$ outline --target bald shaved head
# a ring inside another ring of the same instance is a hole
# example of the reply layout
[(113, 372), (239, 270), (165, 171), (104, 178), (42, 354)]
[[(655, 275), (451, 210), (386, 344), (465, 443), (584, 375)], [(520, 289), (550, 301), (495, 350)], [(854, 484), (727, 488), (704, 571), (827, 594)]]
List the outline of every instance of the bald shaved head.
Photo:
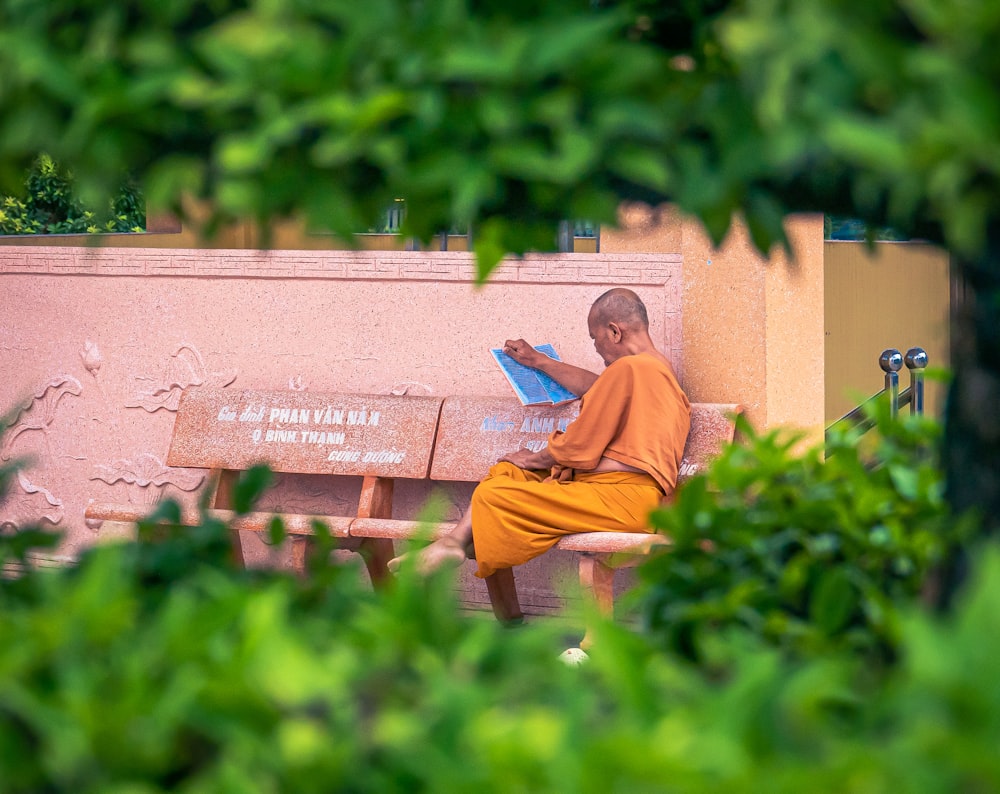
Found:
[(615, 323), (631, 330), (647, 330), (649, 324), (647, 311), (645, 306), (637, 294), (631, 290), (623, 288), (612, 288), (597, 298), (592, 307), (590, 316), (599, 324)]

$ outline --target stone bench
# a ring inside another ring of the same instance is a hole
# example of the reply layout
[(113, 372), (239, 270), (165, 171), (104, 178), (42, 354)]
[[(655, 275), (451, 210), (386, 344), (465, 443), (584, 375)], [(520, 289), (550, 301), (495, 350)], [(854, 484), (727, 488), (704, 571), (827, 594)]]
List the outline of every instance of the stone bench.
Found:
[[(392, 517), (394, 483), (401, 479), (477, 483), (502, 454), (523, 447), (539, 450), (552, 430), (566, 427), (578, 414), (578, 402), (555, 407), (524, 407), (514, 398), (452, 396), (447, 398), (211, 389), (201, 387), (185, 391), (177, 413), (167, 461), (168, 466), (211, 469), (209, 514), (229, 523), (235, 560), (244, 563), (239, 531), (266, 532), (274, 514), (261, 512), (237, 516), (232, 510), (232, 487), (240, 472), (265, 461), (277, 472), (363, 477), (361, 494), (354, 516), (280, 514), (291, 540), (295, 565), (302, 565), (316, 521), (323, 523), (335, 538), (356, 538), (372, 581), (376, 586), (388, 576), (386, 564), (395, 553), (393, 541), (413, 538), (428, 527), (419, 521)], [(564, 537), (555, 548), (580, 554), (580, 583), (605, 613), (612, 614), (614, 569), (637, 563), (654, 548), (669, 545), (669, 539), (657, 534), (596, 532)], [(733, 440), (736, 404), (693, 404), (691, 428), (680, 473), (681, 482), (703, 468), (724, 444)], [(520, 615), (510, 568), (485, 579), (498, 618)], [(89, 521), (136, 522), (146, 511), (134, 505), (91, 503), (85, 513)], [(181, 525), (196, 525), (200, 519), (197, 509), (184, 510)], [(436, 536), (451, 530), (455, 524), (446, 521), (433, 528)]]
[[(576, 402), (556, 407), (524, 407), (516, 399), (456, 396), (446, 398), (443, 403), (429, 477), (433, 481), (479, 482), (502, 454), (525, 446), (535, 451), (545, 446), (548, 435), (555, 429), (562, 429), (576, 418), (579, 406)], [(579, 580), (584, 593), (593, 598), (600, 611), (609, 617), (613, 615), (615, 569), (636, 565), (654, 549), (671, 545), (668, 537), (652, 533), (623, 533), (599, 531), (565, 536), (553, 548), (579, 554)], [(741, 411), (740, 405), (694, 403), (691, 412), (691, 425), (679, 474), (679, 485), (696, 473), (703, 470), (724, 445), (734, 440), (735, 418)], [(349, 531), (353, 537), (410, 538), (421, 529), (420, 522), (366, 518), (353, 521)], [(504, 569), (485, 579), (497, 618), (509, 619), (520, 614), (511, 569)], [(446, 522), (436, 528), (437, 536), (450, 531), (455, 524)], [(585, 648), (591, 643), (590, 629), (580, 646)]]
[[(275, 472), (363, 477), (360, 498), (354, 515), (344, 516), (280, 513), (290, 540), (294, 565), (302, 566), (317, 521), (325, 525), (332, 537), (349, 538), (352, 521), (367, 518), (391, 518), (394, 481), (403, 478), (422, 480), (428, 476), (442, 398), (429, 397), (369, 395), (195, 388), (185, 391), (178, 408), (166, 462), (168, 466), (209, 469), (208, 514), (229, 524), (235, 562), (245, 564), (240, 531), (266, 532), (275, 514), (258, 512), (237, 516), (232, 510), (232, 489), (240, 473), (259, 463), (267, 463)], [(391, 540), (375, 537), (363, 539), (360, 549), (373, 583), (378, 584), (389, 574), (386, 566), (394, 551)], [(146, 513), (141, 505), (91, 503), (84, 514), (88, 521), (136, 522)], [(196, 525), (200, 520), (199, 511), (190, 508), (182, 513), (180, 525)]]

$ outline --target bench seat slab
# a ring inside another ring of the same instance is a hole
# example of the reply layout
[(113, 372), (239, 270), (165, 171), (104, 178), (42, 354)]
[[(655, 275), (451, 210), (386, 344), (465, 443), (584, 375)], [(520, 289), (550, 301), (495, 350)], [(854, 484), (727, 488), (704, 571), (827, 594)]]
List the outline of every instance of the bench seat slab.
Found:
[[(204, 516), (224, 522), (232, 529), (262, 533), (267, 532), (273, 519), (280, 518), (284, 525), (286, 533), (290, 535), (315, 535), (314, 523), (325, 525), (332, 537), (349, 538), (349, 528), (353, 517), (283, 513), (255, 512), (240, 515), (231, 510), (213, 508), (202, 511), (190, 508), (183, 510), (178, 525), (192, 527), (200, 524)], [(93, 502), (86, 508), (85, 517), (88, 521), (104, 521), (134, 524), (146, 518), (150, 512), (149, 506), (143, 505), (104, 503)]]

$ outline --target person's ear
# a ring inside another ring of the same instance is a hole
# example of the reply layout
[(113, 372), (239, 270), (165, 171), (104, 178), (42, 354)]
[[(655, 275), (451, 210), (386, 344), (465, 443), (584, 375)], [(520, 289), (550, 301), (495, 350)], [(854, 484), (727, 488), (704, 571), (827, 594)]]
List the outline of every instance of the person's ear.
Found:
[(615, 343), (619, 343), (622, 339), (622, 331), (620, 327), (617, 323), (611, 322), (608, 326), (612, 339)]

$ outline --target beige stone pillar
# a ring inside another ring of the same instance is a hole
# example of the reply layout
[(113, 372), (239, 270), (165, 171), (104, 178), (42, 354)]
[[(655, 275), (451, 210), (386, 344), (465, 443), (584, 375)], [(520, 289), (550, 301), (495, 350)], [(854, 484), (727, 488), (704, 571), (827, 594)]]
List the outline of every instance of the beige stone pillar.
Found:
[(693, 402), (741, 402), (751, 423), (760, 430), (780, 425), (804, 429), (818, 441), (824, 425), (824, 327), (823, 220), (821, 215), (790, 216), (785, 223), (794, 256), (790, 257), (776, 246), (768, 259), (756, 251), (743, 225), (737, 222), (721, 245), (715, 248), (699, 222), (669, 208), (656, 210), (634, 205), (622, 208), (619, 230), (602, 229), (601, 250), (607, 253), (632, 251), (682, 253), (683, 277), (682, 332), (683, 369), (682, 380)]

